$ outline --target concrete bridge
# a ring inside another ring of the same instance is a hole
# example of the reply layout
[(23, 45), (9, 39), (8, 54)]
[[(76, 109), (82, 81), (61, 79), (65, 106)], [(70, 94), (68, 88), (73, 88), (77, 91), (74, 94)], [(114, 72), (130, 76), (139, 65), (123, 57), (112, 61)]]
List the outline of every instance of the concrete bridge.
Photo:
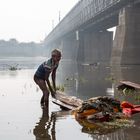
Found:
[[(88, 63), (96, 63), (96, 62), (109, 64), (113, 65), (134, 64), (140, 64), (140, 54), (139, 56), (140, 48), (140, 0), (80, 0), (72, 9), (52, 31), (45, 39), (44, 42), (45, 48), (50, 51), (54, 48), (60, 48), (63, 54), (63, 58), (75, 60), (79, 62)], [(108, 31), (107, 29), (116, 26), (115, 40), (113, 40), (113, 32)]]

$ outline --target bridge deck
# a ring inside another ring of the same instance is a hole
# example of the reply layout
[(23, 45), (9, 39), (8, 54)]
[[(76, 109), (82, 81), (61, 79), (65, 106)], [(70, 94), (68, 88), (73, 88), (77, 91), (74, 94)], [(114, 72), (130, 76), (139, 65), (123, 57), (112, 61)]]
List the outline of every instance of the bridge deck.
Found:
[(94, 24), (103, 21), (104, 19), (108, 19), (108, 17), (109, 17), (117, 13), (118, 15), (119, 10), (129, 4), (140, 0), (80, 0), (72, 9), (60, 22), (46, 38), (44, 42), (49, 43), (57, 39), (74, 30), (79, 30), (80, 26), (90, 24), (88, 23), (92, 24), (88, 21), (91, 21), (93, 25)]

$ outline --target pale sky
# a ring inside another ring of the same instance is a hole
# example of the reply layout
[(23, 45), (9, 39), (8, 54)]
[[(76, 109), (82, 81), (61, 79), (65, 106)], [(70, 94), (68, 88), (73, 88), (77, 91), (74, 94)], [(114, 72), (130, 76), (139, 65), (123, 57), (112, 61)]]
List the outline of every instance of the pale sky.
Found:
[(58, 24), (59, 18), (59, 12), (60, 10), (60, 14), (61, 20), (70, 10), (79, 0), (0, 0), (0, 39), (8, 40), (12, 38), (16, 38), (19, 42), (29, 42), (31, 41), (38, 42), (42, 41), (45, 37), (52, 29), (52, 25), (56, 26)]

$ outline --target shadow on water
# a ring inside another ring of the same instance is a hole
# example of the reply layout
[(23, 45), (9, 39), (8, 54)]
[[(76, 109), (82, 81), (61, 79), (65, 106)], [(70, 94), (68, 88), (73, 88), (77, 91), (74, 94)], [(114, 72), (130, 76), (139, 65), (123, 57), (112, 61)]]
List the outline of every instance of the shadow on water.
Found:
[(43, 139), (50, 140), (56, 140), (55, 133), (55, 126), (56, 118), (55, 113), (52, 112), (50, 118), (49, 115), (49, 110), (45, 108), (43, 108), (42, 111), (42, 116), (41, 118), (35, 127), (33, 131), (34, 136), (35, 134), (36, 140), (45, 140)]

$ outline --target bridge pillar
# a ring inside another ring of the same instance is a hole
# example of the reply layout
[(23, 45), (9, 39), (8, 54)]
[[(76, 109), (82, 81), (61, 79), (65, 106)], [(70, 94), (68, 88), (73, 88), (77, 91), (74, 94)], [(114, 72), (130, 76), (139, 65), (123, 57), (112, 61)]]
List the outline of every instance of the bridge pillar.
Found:
[[(99, 31), (97, 32), (89, 31), (83, 32), (85, 31), (81, 31), (79, 34), (79, 45), (78, 56), (78, 60), (80, 63), (81, 64), (78, 63), (78, 87), (78, 92), (82, 91), (82, 92), (87, 94), (85, 95), (88, 95), (87, 91), (91, 93), (90, 94), (94, 91), (94, 96), (98, 95), (97, 96), (101, 95), (106, 92), (106, 87), (110, 87), (110, 83), (106, 82), (105, 80), (108, 76), (110, 72), (110, 70), (105, 68), (106, 66), (110, 64), (110, 59), (112, 46), (113, 34), (112, 32), (104, 31)], [(90, 88), (90, 92), (89, 90)]]
[(139, 56), (140, 48), (140, 11), (140, 3), (139, 5), (131, 6), (128, 7), (123, 9), (124, 10), (120, 11), (119, 18), (119, 24), (116, 29), (116, 33), (114, 42), (113, 43), (112, 59), (111, 63), (112, 65), (117, 64), (124, 65), (131, 64), (140, 64), (140, 54)]
[(63, 42), (62, 45), (62, 50), (63, 58), (66, 59), (72, 60), (75, 61), (77, 57), (78, 43), (78, 41), (76, 39), (76, 33), (74, 32), (72, 33), (67, 36), (63, 37), (62, 42)]
[(133, 5), (125, 8), (120, 11), (119, 18), (119, 24), (116, 29), (116, 33), (115, 38), (113, 43), (112, 56), (111, 60), (112, 70), (112, 74), (113, 72), (116, 80), (117, 81), (124, 80), (128, 80), (140, 83), (140, 79), (139, 74), (137, 76), (136, 72), (140, 70), (138, 66), (139, 66), (140, 62), (140, 54), (139, 56), (140, 48), (140, 8), (140, 4), (136, 4), (138, 5)]
[(87, 63), (92, 63), (90, 64), (98, 62), (109, 64), (110, 60), (112, 44), (113, 33), (112, 32), (104, 31), (100, 31), (98, 32), (81, 32), (79, 43), (79, 50), (78, 52), (82, 54), (80, 55), (79, 55), (78, 59), (79, 59), (78, 61), (82, 60), (82, 62)]

